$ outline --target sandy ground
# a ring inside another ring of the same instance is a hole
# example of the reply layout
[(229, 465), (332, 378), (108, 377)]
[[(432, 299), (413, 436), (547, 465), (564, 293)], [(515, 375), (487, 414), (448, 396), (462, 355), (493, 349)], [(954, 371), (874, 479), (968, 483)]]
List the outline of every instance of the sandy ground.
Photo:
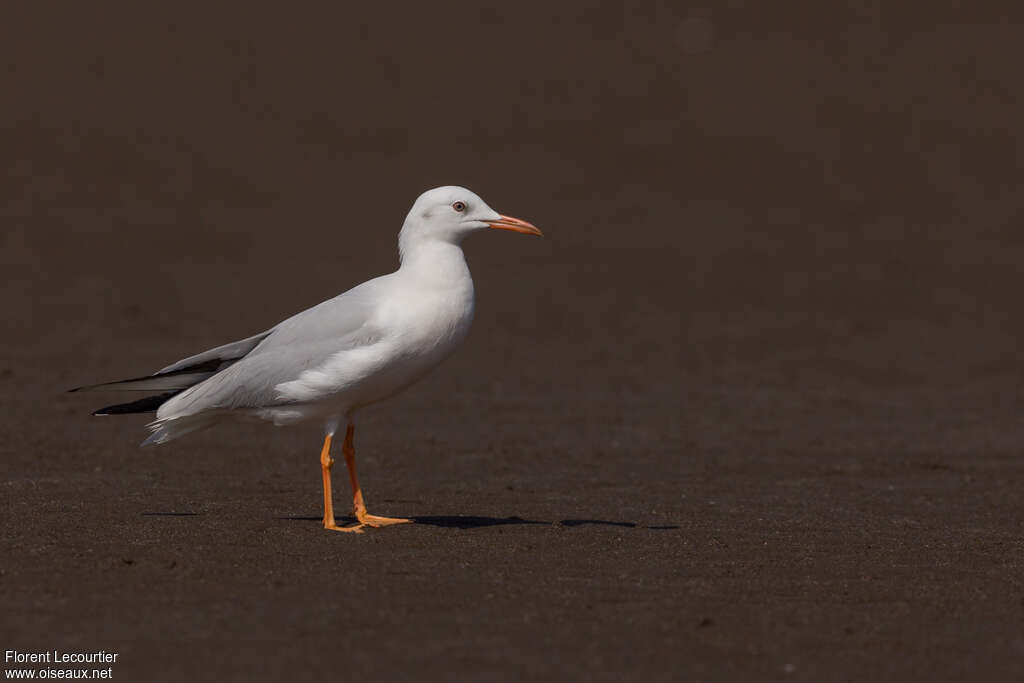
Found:
[[(1024, 464), (1022, 323), (1024, 52), (1019, 3), (966, 10), (952, 3), (900, 3), (900, 9), (725, 2), (700, 5), (432, 5), (428, 8), (256, 9), (9, 3), (0, 10), (3, 61), (0, 268), (4, 334), (0, 338), (0, 457), (3, 491), (0, 630), (4, 649), (119, 652), (116, 680), (1021, 680), (1024, 676)], [(371, 511), (415, 517), (419, 523), (353, 537), (320, 529), (319, 430), (228, 425), (157, 449), (138, 450), (146, 417), (89, 418), (110, 397), (63, 393), (71, 386), (151, 372), (173, 360), (265, 328), (278, 320), (395, 266), (395, 233), (418, 192), (447, 182), (469, 185), (498, 210), (536, 222), (548, 237), (483, 234), (465, 245), (477, 285), (478, 317), (465, 347), (423, 383), (360, 417), (356, 448)]]

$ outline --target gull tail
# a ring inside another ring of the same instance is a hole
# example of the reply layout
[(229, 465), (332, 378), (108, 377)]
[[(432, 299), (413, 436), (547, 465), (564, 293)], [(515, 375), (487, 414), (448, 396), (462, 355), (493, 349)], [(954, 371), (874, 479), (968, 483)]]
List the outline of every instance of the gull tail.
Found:
[(273, 328), (254, 336), (217, 347), (175, 362), (152, 375), (124, 380), (75, 388), (69, 391), (137, 391), (152, 394), (134, 401), (111, 405), (94, 411), (93, 415), (111, 415), (156, 412), (158, 419), (148, 425), (152, 433), (142, 446), (164, 443), (183, 435), (212, 425), (219, 419), (216, 415), (160, 416), (158, 410), (176, 396), (212, 377), (246, 356), (273, 332)]
[(220, 416), (215, 414), (203, 414), (172, 418), (158, 419), (148, 424), (147, 428), (151, 431), (151, 435), (140, 444), (144, 447), (163, 444), (190, 433), (211, 427), (219, 421)]

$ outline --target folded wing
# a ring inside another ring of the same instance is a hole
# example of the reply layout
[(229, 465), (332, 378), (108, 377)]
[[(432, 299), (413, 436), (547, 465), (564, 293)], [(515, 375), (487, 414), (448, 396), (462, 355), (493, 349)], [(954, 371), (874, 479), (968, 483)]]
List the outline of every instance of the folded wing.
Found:
[[(274, 404), (272, 388), (277, 383), (294, 379), (305, 370), (316, 365), (338, 350), (375, 341), (369, 324), (374, 312), (374, 303), (381, 287), (387, 287), (387, 276), (370, 281), (283, 321), (265, 332), (211, 349), (175, 362), (152, 375), (75, 388), (70, 391), (140, 391), (154, 394), (135, 401), (108, 406), (95, 411), (95, 415), (105, 415), (155, 411), (169, 401), (193, 388), (177, 402), (180, 409), (188, 406), (188, 413), (218, 407)], [(243, 360), (247, 360), (245, 372), (225, 372)]]
[(154, 392), (156, 394), (136, 401), (108, 406), (95, 411), (94, 415), (105, 415), (155, 411), (164, 402), (179, 393), (211, 377), (246, 356), (274, 330), (269, 330), (248, 338), (220, 346), (184, 359), (162, 369), (153, 375), (75, 388), (70, 391), (131, 391)]

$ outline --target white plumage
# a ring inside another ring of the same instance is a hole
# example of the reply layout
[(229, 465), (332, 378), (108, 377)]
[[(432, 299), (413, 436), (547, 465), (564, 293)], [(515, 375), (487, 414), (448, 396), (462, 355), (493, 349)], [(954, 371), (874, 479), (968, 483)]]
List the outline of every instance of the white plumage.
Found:
[[(465, 338), (474, 314), (473, 282), (460, 245), (464, 236), (482, 229), (499, 228), (540, 235), (540, 231), (525, 221), (498, 214), (475, 194), (465, 188), (450, 186), (427, 191), (417, 199), (404, 222), (399, 238), (401, 265), (395, 272), (371, 280), (287, 319), (262, 333), (183, 359), (148, 377), (86, 388), (167, 392), (141, 401), (102, 409), (98, 414), (137, 412), (159, 406), (145, 445), (160, 444), (233, 417), (261, 419), (281, 425), (320, 419), (326, 426), (327, 444), (342, 419), (350, 423), (357, 409), (396, 394), (435, 367)], [(329, 496), (328, 477), (325, 473), (325, 496)]]

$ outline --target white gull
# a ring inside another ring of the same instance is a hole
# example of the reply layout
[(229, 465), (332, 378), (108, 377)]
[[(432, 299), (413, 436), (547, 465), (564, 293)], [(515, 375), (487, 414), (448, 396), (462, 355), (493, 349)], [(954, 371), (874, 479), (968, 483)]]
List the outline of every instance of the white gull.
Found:
[[(156, 395), (98, 410), (97, 416), (156, 411), (156, 420), (149, 424), (152, 433), (143, 445), (161, 444), (231, 418), (253, 418), (283, 425), (319, 419), (326, 427), (321, 457), (324, 493), (324, 527), (331, 530), (359, 532), (363, 529), (411, 521), (367, 514), (355, 469), (353, 416), (358, 409), (389, 397), (412, 384), (447, 357), (465, 337), (474, 313), (474, 288), (460, 243), (467, 235), (484, 229), (497, 228), (541, 236), (540, 230), (525, 221), (496, 213), (475, 193), (461, 187), (447, 186), (427, 191), (416, 200), (399, 234), (400, 267), (393, 273), (372, 279), (320, 304), (295, 315), (257, 335), (208, 350), (172, 364), (149, 376), (75, 389), (145, 391)], [(331, 491), (331, 440), (343, 421), (347, 428), (342, 449), (350, 476), (356, 525), (341, 527), (334, 519)]]

